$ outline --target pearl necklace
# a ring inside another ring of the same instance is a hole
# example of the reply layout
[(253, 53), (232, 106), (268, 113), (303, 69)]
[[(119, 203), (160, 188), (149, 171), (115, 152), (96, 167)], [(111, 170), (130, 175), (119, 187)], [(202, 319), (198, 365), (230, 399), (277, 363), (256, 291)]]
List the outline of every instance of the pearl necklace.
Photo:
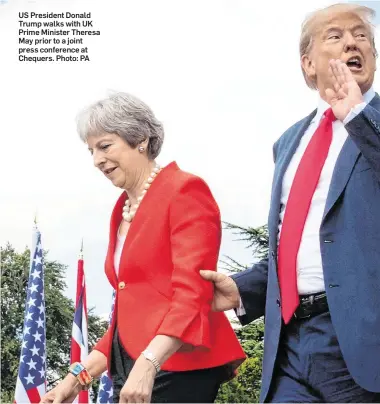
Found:
[(147, 192), (158, 173), (161, 171), (161, 167), (159, 165), (155, 165), (157, 166), (153, 169), (144, 185), (144, 188), (141, 194), (137, 199), (137, 203), (131, 207), (131, 203), (130, 203), (129, 199), (126, 200), (123, 208), (123, 212), (122, 215), (124, 220), (130, 223), (133, 219), (135, 216), (137, 210), (143, 198)]

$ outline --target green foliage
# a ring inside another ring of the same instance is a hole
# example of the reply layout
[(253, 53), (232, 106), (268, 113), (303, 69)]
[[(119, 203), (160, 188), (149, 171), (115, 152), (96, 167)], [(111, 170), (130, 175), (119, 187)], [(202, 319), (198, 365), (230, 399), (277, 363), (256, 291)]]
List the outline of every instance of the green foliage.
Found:
[(257, 358), (249, 358), (240, 366), (238, 375), (231, 382), (224, 384), (220, 389), (215, 403), (259, 403), (259, 394), (260, 386), (255, 383), (252, 384), (252, 379), (256, 379), (254, 381), (260, 380), (261, 368), (261, 361)]
[[(232, 230), (234, 235), (235, 234), (239, 236), (238, 241), (243, 241), (248, 243), (247, 248), (252, 248), (252, 253), (255, 260), (260, 260), (264, 258), (268, 255), (269, 245), (269, 238), (267, 225), (261, 226), (256, 228), (248, 227), (247, 228), (232, 224), (224, 221), (224, 229), (228, 230)], [(231, 272), (239, 272), (245, 270), (249, 266), (241, 264), (234, 259), (227, 255), (226, 257), (228, 261), (220, 261), (225, 265), (224, 269)]]
[(248, 357), (255, 358), (259, 357), (261, 360), (263, 349), (264, 327), (264, 322), (262, 318), (261, 318), (243, 327), (241, 327), (235, 331), (238, 338), (246, 353)]
[[(27, 248), (23, 253), (17, 253), (11, 245), (7, 244), (1, 251), (1, 349), (2, 353), (1, 368), (1, 402), (12, 402), (14, 397), (14, 391), (18, 372), (27, 287), (29, 272), (30, 252)], [(71, 299), (67, 298), (63, 293), (66, 288), (65, 275), (67, 267), (61, 263), (47, 260), (47, 252), (44, 256), (45, 284), (45, 299), (47, 328), (46, 332), (47, 348), (47, 375), (48, 387), (54, 385), (56, 381), (66, 375), (70, 360), (70, 350), (72, 326), (74, 311), (74, 304)], [(93, 310), (89, 310), (88, 317), (89, 328), (88, 332), (89, 338), (89, 350), (94, 345), (95, 341), (103, 335), (107, 327), (107, 323), (93, 314)]]
[(259, 401), (263, 352), (264, 321), (261, 318), (250, 324), (235, 330), (237, 336), (248, 358), (239, 368), (237, 377), (229, 382), (222, 385), (219, 391), (216, 401), (218, 403), (258, 403)]
[[(261, 318), (243, 327), (239, 327), (235, 328), (235, 332), (247, 356), (247, 360), (239, 367), (237, 377), (221, 386), (216, 401), (218, 403), (258, 403), (260, 393), (263, 351), (264, 327), (264, 320)], [(240, 236), (239, 241), (244, 241), (248, 243), (248, 248), (252, 248), (254, 259), (261, 259), (267, 256), (269, 243), (267, 225), (256, 228), (246, 228), (225, 222), (225, 229), (233, 231)], [(230, 272), (235, 273), (246, 269), (249, 267), (239, 263), (231, 257), (227, 257), (228, 262), (222, 261), (225, 266), (224, 268)]]

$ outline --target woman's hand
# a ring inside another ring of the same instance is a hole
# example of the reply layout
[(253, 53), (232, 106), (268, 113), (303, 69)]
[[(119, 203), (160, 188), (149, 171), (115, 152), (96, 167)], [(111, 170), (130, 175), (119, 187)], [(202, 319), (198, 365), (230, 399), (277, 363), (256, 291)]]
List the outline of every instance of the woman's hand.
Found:
[(132, 369), (126, 382), (120, 392), (120, 403), (149, 403), (151, 399), (155, 376), (156, 374), (156, 370), (153, 364), (143, 356), (141, 355), (136, 361)]
[(61, 381), (58, 385), (44, 395), (41, 399), (41, 403), (70, 403), (74, 401), (74, 400), (81, 390), (81, 386), (77, 379), (72, 374), (68, 374), (65, 379)]

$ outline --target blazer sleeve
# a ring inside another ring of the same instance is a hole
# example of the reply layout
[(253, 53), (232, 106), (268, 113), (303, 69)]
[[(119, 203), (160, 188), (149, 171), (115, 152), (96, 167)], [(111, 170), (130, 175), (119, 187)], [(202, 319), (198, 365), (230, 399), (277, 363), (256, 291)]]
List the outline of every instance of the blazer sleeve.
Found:
[(380, 112), (370, 105), (367, 105), (360, 114), (348, 122), (345, 126), (349, 134), (373, 170), (378, 180), (380, 181)]
[(237, 316), (242, 325), (245, 325), (264, 315), (265, 310), (268, 276), (268, 258), (265, 258), (257, 263), (251, 268), (235, 274), (231, 276), (237, 285), (245, 312), (243, 316)]
[(173, 266), (172, 281), (172, 287), (173, 293), (170, 308), (156, 334), (176, 337), (185, 343), (198, 347), (210, 348), (209, 316), (213, 295), (213, 286), (211, 282), (202, 279), (199, 273), (200, 269), (216, 270), (221, 239), (221, 222), (219, 209), (206, 183), (198, 177), (191, 177), (182, 185), (177, 193), (173, 198), (169, 209), (172, 257)]
[(110, 326), (103, 336), (96, 344), (93, 349), (93, 350), (97, 350), (101, 352), (107, 357), (108, 355), (108, 349), (111, 336), (110, 335)]

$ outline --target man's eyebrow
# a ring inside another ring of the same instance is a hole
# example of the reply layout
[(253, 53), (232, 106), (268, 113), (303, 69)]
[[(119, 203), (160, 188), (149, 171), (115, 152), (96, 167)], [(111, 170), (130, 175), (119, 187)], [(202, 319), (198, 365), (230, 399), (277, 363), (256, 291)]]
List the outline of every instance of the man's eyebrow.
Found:
[(327, 34), (331, 32), (332, 31), (342, 31), (342, 28), (338, 26), (334, 25), (331, 25), (327, 27), (323, 30), (324, 35), (325, 34)]
[(354, 31), (355, 30), (362, 29), (368, 32), (368, 27), (365, 25), (361, 23), (360, 24), (352, 25), (354, 26), (350, 27), (350, 30)]
[[(334, 31), (337, 32), (342, 32), (343, 30), (340, 26), (334, 25), (330, 25), (323, 29), (322, 31), (322, 35), (327, 35)], [(368, 28), (363, 24), (357, 24), (350, 27), (349, 28), (350, 31), (354, 31), (360, 29), (362, 29), (368, 32)]]

